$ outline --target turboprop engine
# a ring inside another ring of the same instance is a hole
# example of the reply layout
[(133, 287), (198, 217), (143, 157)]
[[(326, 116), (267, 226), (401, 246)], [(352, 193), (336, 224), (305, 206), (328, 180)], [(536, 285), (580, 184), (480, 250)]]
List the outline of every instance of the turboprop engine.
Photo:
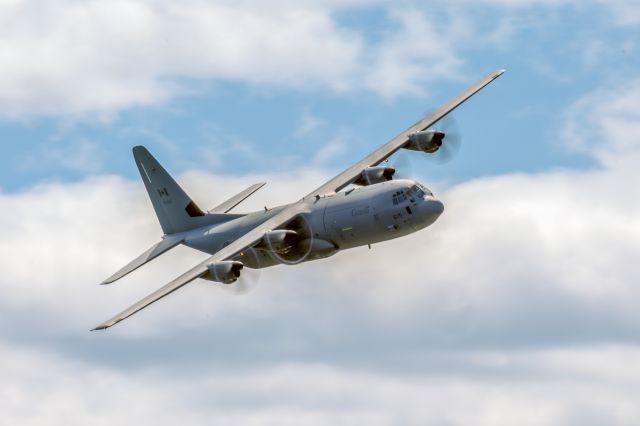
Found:
[(440, 131), (425, 130), (413, 133), (408, 136), (409, 142), (402, 148), (417, 151), (422, 151), (428, 153), (435, 153), (442, 145), (445, 133)]
[(353, 183), (362, 186), (366, 186), (383, 182), (391, 180), (395, 172), (395, 168), (390, 167), (375, 166), (377, 167), (369, 167), (363, 170), (360, 175)]
[(259, 249), (277, 252), (286, 251), (292, 247), (298, 239), (298, 233), (292, 230), (273, 230), (265, 232), (265, 233), (261, 241), (255, 247)]
[(233, 284), (240, 276), (240, 272), (244, 267), (243, 263), (236, 261), (221, 261), (207, 265), (208, 272), (200, 278), (210, 281), (220, 282), (224, 284)]

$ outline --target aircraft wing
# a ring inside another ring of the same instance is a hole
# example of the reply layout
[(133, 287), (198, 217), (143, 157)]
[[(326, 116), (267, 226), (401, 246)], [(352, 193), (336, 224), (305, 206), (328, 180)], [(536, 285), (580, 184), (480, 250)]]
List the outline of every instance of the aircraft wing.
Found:
[(263, 223), (253, 229), (191, 269), (159, 289), (113, 317), (94, 328), (92, 331), (106, 329), (125, 319), (143, 309), (153, 303), (177, 290), (192, 281), (204, 275), (208, 270), (207, 265), (212, 263), (230, 259), (240, 252), (252, 246), (262, 239), (265, 232), (272, 230), (284, 224), (299, 214), (307, 210), (307, 206), (302, 203), (297, 203), (287, 207)]
[(335, 193), (350, 184), (359, 177), (362, 171), (368, 167), (375, 166), (379, 164), (405, 145), (409, 141), (408, 136), (415, 132), (424, 130), (432, 126), (445, 116), (480, 90), (503, 74), (505, 70), (496, 70), (482, 78), (445, 104), (433, 111), (382, 146), (353, 165), (326, 183), (307, 195), (307, 197), (312, 197), (328, 195)]

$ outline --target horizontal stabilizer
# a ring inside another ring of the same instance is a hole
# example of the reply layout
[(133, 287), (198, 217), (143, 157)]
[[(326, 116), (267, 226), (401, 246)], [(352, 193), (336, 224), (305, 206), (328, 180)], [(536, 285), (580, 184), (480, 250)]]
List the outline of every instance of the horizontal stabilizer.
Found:
[(227, 213), (258, 190), (263, 187), (266, 183), (262, 182), (253, 185), (230, 198), (214, 208), (207, 213)]
[(175, 238), (167, 237), (155, 245), (154, 245), (149, 249), (101, 283), (101, 285), (112, 283), (130, 273), (162, 254), (175, 247), (183, 242), (183, 238)]

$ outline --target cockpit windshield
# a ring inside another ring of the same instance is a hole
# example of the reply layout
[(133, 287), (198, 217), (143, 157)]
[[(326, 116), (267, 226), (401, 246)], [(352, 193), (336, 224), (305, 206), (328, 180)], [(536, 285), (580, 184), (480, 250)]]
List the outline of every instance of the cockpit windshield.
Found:
[(421, 184), (416, 184), (411, 187), (404, 190), (405, 191), (400, 190), (393, 194), (393, 204), (395, 205), (400, 204), (404, 202), (408, 199), (413, 203), (417, 199), (422, 199), (426, 196), (433, 196), (432, 192)]
[(418, 198), (424, 198), (426, 194), (428, 196), (433, 196), (432, 192), (422, 185), (418, 183), (418, 184), (413, 185), (410, 191), (414, 192)]

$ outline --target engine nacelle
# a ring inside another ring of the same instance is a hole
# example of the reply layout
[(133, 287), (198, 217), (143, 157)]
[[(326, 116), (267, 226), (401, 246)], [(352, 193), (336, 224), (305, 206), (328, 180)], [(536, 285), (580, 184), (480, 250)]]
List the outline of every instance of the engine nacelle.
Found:
[(298, 234), (292, 230), (273, 230), (265, 233), (260, 243), (255, 246), (257, 249), (268, 250), (278, 252), (286, 251), (292, 247), (298, 239)]
[(294, 264), (328, 257), (338, 252), (338, 247), (332, 242), (317, 238), (303, 238), (290, 250), (285, 253), (279, 254), (277, 256), (281, 263)]
[(240, 276), (240, 272), (244, 266), (241, 262), (235, 261), (221, 261), (207, 265), (208, 272), (200, 278), (210, 281), (220, 282), (224, 284), (233, 284)]
[(417, 151), (422, 151), (428, 153), (434, 153), (441, 147), (445, 134), (444, 132), (429, 130), (414, 132), (408, 136), (409, 142), (402, 148)]
[(391, 167), (386, 167), (379, 166), (375, 167), (369, 167), (363, 170), (360, 175), (353, 183), (362, 186), (366, 186), (383, 182), (388, 181), (392, 179), (395, 173), (395, 169)]
[(328, 257), (338, 252), (338, 248), (332, 243), (328, 241), (316, 238), (311, 239), (305, 239), (300, 242), (296, 248), (307, 255), (307, 260), (319, 259)]

